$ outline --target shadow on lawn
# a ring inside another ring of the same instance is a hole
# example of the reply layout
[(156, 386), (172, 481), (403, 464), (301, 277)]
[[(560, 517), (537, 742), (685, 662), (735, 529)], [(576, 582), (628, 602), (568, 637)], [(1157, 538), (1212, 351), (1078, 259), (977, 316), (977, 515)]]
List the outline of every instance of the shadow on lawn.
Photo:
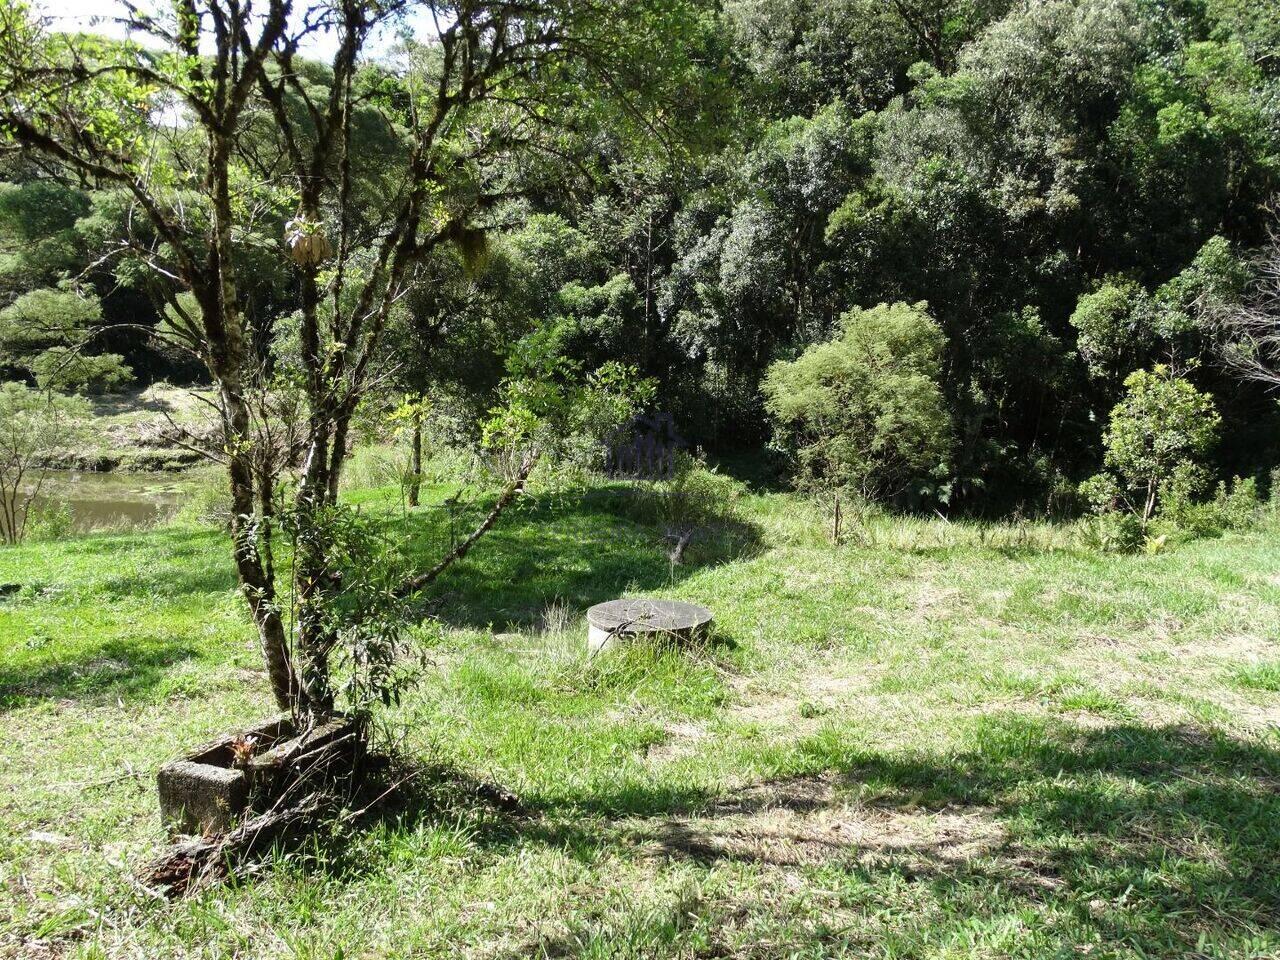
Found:
[(131, 697), (145, 694), (159, 684), (174, 665), (200, 656), (201, 650), (194, 644), (172, 640), (141, 644), (137, 641), (111, 640), (84, 650), (75, 657), (37, 666), (0, 666), (0, 712), (16, 709), (37, 700), (72, 699), (82, 702)]
[[(539, 626), (549, 605), (557, 602), (577, 611), (624, 594), (673, 588), (702, 568), (748, 556), (759, 547), (759, 528), (744, 519), (727, 515), (701, 531), (679, 565), (671, 563), (659, 527), (629, 518), (625, 491), (592, 491), (561, 494), (539, 494), (526, 497), (461, 561), (436, 583), (440, 618), (451, 626), (476, 629), (511, 627), (517, 629)], [(449, 550), (451, 536), (462, 536), (475, 526), (487, 503), (469, 509), (465, 518), (449, 520), (439, 512), (417, 514), (409, 521), (413, 529), (410, 557), (417, 566), (428, 566)]]
[(139, 598), (173, 600), (192, 595), (209, 595), (224, 594), (236, 589), (237, 583), (234, 569), (228, 564), (178, 570), (168, 569), (161, 563), (147, 569), (105, 578), (95, 586), (95, 593), (111, 599)]
[[(397, 836), (413, 837), (422, 824), (440, 824), (485, 852), (481, 863), (551, 848), (602, 874), (594, 881), (606, 889), (620, 865), (682, 863), (708, 870), (729, 866), (749, 871), (744, 875), (721, 871), (715, 894), (644, 902), (643, 910), (607, 912), (589, 895), (566, 918), (567, 929), (532, 937), (505, 956), (645, 955), (665, 946), (673, 956), (691, 954), (686, 932), (699, 929), (696, 956), (772, 956), (743, 948), (743, 931), (784, 938), (803, 955), (872, 949), (885, 933), (927, 954), (969, 931), (997, 933), (1012, 922), (1041, 955), (1075, 955), (1078, 951), (1147, 956), (1220, 955), (1248, 940), (1273, 946), (1280, 906), (1280, 752), (1261, 741), (1244, 741), (1191, 728), (1121, 725), (1098, 729), (1005, 716), (982, 721), (970, 749), (944, 755), (843, 749), (832, 738), (808, 742), (799, 751), (808, 773), (720, 793), (689, 787), (619, 782), (571, 799), (533, 794), (520, 798), (450, 767), (422, 768), (397, 798), (365, 818), (357, 832), (309, 844), (299, 865), (337, 879), (355, 879), (387, 869), (380, 848), (396, 849)], [(912, 910), (878, 910), (881, 903), (912, 903)]]
[[(949, 919), (939, 934), (998, 915), (1034, 910), (1044, 934), (1068, 952), (1083, 943), (1135, 946), (1147, 954), (1184, 956), (1202, 940), (1273, 936), (1280, 916), (1280, 752), (1261, 742), (1247, 742), (1183, 727), (1083, 729), (1007, 718), (984, 723), (975, 749), (947, 756), (869, 752), (837, 757), (828, 746), (811, 745), (809, 760), (820, 773), (749, 787), (720, 797), (625, 790), (589, 796), (567, 809), (545, 808), (541, 817), (487, 834), (496, 846), (549, 845), (593, 864), (607, 854), (716, 865), (736, 862), (783, 881), (798, 871), (818, 873), (817, 888), (879, 884), (917, 884)], [(582, 950), (586, 935), (528, 944), (511, 955), (567, 956)], [(723, 902), (703, 908), (735, 915), (767, 905)]]

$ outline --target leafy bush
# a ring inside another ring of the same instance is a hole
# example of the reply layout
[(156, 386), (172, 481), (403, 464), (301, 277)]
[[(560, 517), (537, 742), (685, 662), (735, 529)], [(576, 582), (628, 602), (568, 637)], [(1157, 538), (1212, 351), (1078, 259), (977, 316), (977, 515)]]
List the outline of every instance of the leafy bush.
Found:
[(1258, 493), (1256, 481), (1252, 478), (1243, 478), (1235, 477), (1229, 487), (1223, 482), (1219, 483), (1213, 503), (1224, 529), (1245, 529), (1254, 523), (1261, 508), (1261, 500)]
[(636, 481), (638, 496), (634, 498), (633, 516), (642, 521), (684, 529), (707, 522), (731, 510), (741, 493), (739, 485), (732, 479), (719, 473), (692, 455), (682, 451), (675, 456), (675, 468), (669, 478)]
[(192, 524), (222, 528), (229, 527), (232, 516), (232, 505), (230, 491), (220, 475), (213, 471), (200, 472), (200, 483), (191, 485), (185, 490), (181, 505), (172, 521), (177, 524)]
[(326, 507), (300, 525), (301, 509), (282, 513), (279, 533), (288, 539), (295, 555), (319, 524), (334, 545), (333, 591), (321, 607), (295, 589), (288, 601), (298, 617), (316, 616), (329, 643), (321, 653), (325, 666), (301, 665), (305, 683), (308, 669), (314, 671), (313, 682), (323, 684), (346, 712), (365, 719), (377, 708), (398, 705), (402, 694), (419, 678), (426, 665), (421, 634), (412, 631), (411, 599), (398, 592), (409, 565), (397, 542), (387, 536), (379, 520), (365, 517), (357, 509), (343, 504)]
[(1105, 463), (1111, 471), (1088, 479), (1080, 489), (1098, 513), (1119, 509), (1137, 515), (1144, 526), (1152, 519), (1162, 492), (1182, 500), (1189, 500), (1199, 482), (1199, 461), (1214, 443), (1221, 420), (1210, 397), (1158, 365), (1151, 371), (1136, 371), (1125, 380), (1127, 395), (1114, 407), (1104, 439)]
[(0, 384), (0, 541), (17, 544), (24, 538), (32, 504), (37, 500), (47, 470), (45, 464), (50, 454), (71, 444), (81, 433), (88, 414), (87, 402), (80, 398), (46, 394), (17, 383)]
[(587, 373), (582, 363), (561, 353), (555, 337), (544, 330), (522, 338), (507, 361), (509, 376), (502, 384), (504, 402), (492, 409), (482, 428), (481, 445), (494, 472), (509, 480), (546, 454), (561, 466), (595, 469), (604, 465), (607, 438), (652, 402), (656, 392), (656, 380), (640, 376), (636, 367), (610, 361)]
[(1253, 478), (1242, 479), (1236, 476), (1230, 484), (1219, 482), (1212, 500), (1197, 502), (1180, 494), (1172, 494), (1162, 501), (1159, 518), (1176, 530), (1196, 537), (1215, 536), (1225, 531), (1243, 529), (1251, 525), (1257, 517), (1261, 504)]
[(1069, 322), (1078, 330), (1077, 347), (1091, 374), (1096, 377), (1105, 377), (1122, 364), (1135, 349), (1134, 342), (1143, 339), (1137, 319), (1145, 302), (1145, 292), (1134, 282), (1116, 278), (1105, 283), (1096, 290), (1081, 296)]
[(1148, 540), (1143, 524), (1137, 516), (1130, 512), (1108, 512), (1088, 519), (1083, 526), (1082, 542), (1086, 548), (1113, 553), (1134, 553), (1141, 549)]
[(95, 297), (80, 297), (71, 291), (48, 288), (41, 288), (24, 293), (11, 304), (0, 311), (0, 343), (11, 356), (19, 356), (28, 352), (34, 353), (53, 345), (79, 339), (101, 322), (101, 306)]
[(26, 292), (0, 312), (0, 359), (30, 372), (42, 388), (67, 392), (112, 390), (131, 382), (133, 374), (120, 355), (109, 353), (93, 354), (83, 348), (103, 322), (101, 306), (96, 297), (82, 297), (69, 290), (44, 288)]
[(83, 391), (91, 393), (109, 392), (128, 385), (133, 379), (133, 372), (120, 355), (111, 353), (88, 355), (68, 347), (54, 345), (30, 361), (30, 369), (41, 389), (70, 393)]
[(26, 531), (29, 538), (39, 541), (51, 542), (65, 539), (70, 536), (74, 528), (74, 520), (69, 506), (65, 503), (39, 502), (31, 505), (28, 509)]
[(898, 303), (848, 311), (842, 318), (843, 332), (835, 340), (811, 347), (795, 361), (774, 363), (763, 383), (767, 411), (773, 419), (780, 444), (794, 457), (799, 485), (807, 489), (846, 488), (870, 499), (895, 498), (943, 478), (953, 442), (952, 425), (940, 384), (941, 359), (946, 337), (923, 302), (914, 304)]

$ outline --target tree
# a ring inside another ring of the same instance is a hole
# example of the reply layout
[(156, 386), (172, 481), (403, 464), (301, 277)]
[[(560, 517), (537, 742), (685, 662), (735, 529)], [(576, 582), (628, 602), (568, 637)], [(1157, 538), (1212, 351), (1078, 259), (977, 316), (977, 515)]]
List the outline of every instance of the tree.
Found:
[(132, 372), (119, 354), (90, 352), (85, 349), (99, 332), (102, 320), (101, 307), (96, 297), (79, 295), (69, 290), (43, 288), (24, 293), (0, 313), (0, 359), (31, 374), (41, 388), (69, 392), (110, 390), (125, 385), (132, 377)]
[[(334, 511), (353, 415), (376, 379), (387, 322), (418, 263), (444, 244), (473, 244), (489, 211), (524, 188), (514, 170), (536, 175), (568, 134), (608, 123), (643, 128), (661, 140), (672, 134), (661, 118), (678, 116), (673, 103), (698, 81), (687, 51), (704, 22), (694, 0), (474, 0), (293, 5), (289, 0), (269, 0), (260, 8), (234, 0), (179, 0), (169, 13), (124, 5), (123, 19), (148, 45), (49, 33), (20, 0), (0, 0), (0, 134), (70, 175), (122, 190), (140, 227), (120, 239), (129, 254), (163, 280), (173, 333), (202, 358), (217, 388), (232, 512), (233, 550), (239, 581), (260, 635), (273, 691), (281, 707), (319, 718), (336, 709), (329, 661), (337, 641), (328, 616), (342, 588), (332, 571), (340, 559), (324, 518)], [(272, 255), (289, 259), (297, 294), (297, 374), (305, 413), (302, 464), (288, 512), (297, 543), (289, 598), (278, 592), (271, 546), (280, 508), (273, 481), (253, 471), (254, 398), (266, 366), (252, 350), (242, 270), (242, 239), (287, 219), (286, 244)], [(373, 33), (410, 11), (430, 35), (408, 42), (393, 68), (367, 64), (363, 56)], [(369, 171), (352, 147), (357, 108), (368, 104), (390, 139), (384, 166), (367, 191)], [(310, 71), (297, 52), (305, 38), (325, 30), (337, 41), (322, 95), (303, 81)]]
[(84, 400), (33, 390), (20, 383), (0, 383), (0, 539), (9, 544), (20, 543), (24, 537), (31, 506), (39, 496), (47, 474), (47, 459), (49, 455), (70, 445), (80, 433), (89, 412)]
[(1195, 304), (1221, 337), (1222, 356), (1229, 368), (1242, 378), (1258, 383), (1273, 392), (1280, 389), (1280, 232), (1273, 232), (1269, 242), (1258, 250), (1247, 265), (1247, 280), (1235, 296), (1223, 296), (1219, 290), (1207, 290)]
[(846, 488), (868, 497), (893, 497), (937, 483), (944, 475), (953, 440), (951, 421), (938, 380), (945, 337), (924, 304), (896, 304), (849, 310), (842, 318), (843, 332), (835, 340), (809, 348), (797, 360), (777, 362), (769, 370), (763, 385), (767, 406), (783, 442), (795, 455), (802, 486)]
[(85, 192), (73, 185), (41, 180), (19, 184), (13, 183), (0, 184), (0, 236), (5, 242), (7, 257), (0, 275), (0, 283), (18, 293), (55, 283), (64, 275), (83, 266), (84, 245), (75, 228), (76, 222), (88, 212), (89, 202)]
[(1210, 397), (1159, 364), (1150, 371), (1135, 371), (1125, 381), (1126, 395), (1113, 410), (1104, 439), (1106, 465), (1113, 471), (1113, 479), (1103, 475), (1086, 482), (1085, 492), (1097, 502), (1110, 493), (1125, 502), (1145, 525), (1154, 515), (1161, 488), (1178, 474), (1200, 469), (1202, 460), (1216, 439), (1221, 420)]

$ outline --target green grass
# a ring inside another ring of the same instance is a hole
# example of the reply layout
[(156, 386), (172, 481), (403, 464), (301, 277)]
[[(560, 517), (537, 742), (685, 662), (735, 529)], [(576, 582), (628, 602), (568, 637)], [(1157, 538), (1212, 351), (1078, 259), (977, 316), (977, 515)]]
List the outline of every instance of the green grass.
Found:
[[(869, 517), (836, 549), (812, 509), (784, 493), (743, 494), (734, 525), (672, 569), (655, 529), (616, 487), (536, 492), (438, 586), (439, 629), (422, 629), (432, 665), (425, 682), (387, 722), (424, 770), (454, 772), (425, 778), (411, 800), (354, 830), (279, 854), (233, 883), (167, 904), (133, 884), (130, 871), (163, 843), (152, 782), (156, 766), (186, 747), (267, 713), (267, 688), (220, 534), (192, 526), (0, 550), (0, 581), (27, 585), (0, 606), (0, 956), (401, 957), (1269, 957), (1280, 954), (1280, 540), (1272, 528), (1186, 544), (1154, 556), (1114, 557), (1080, 550), (1066, 528)], [(696, 650), (631, 648), (588, 660), (582, 611), (592, 603), (627, 593), (675, 597), (709, 604), (718, 618), (715, 642)], [(421, 557), (435, 555), (447, 538), (443, 487), (432, 487), (428, 507), (409, 522)], [(471, 777), (516, 792), (527, 813), (508, 814), (462, 786)], [(358, 490), (351, 498), (376, 511), (388, 493)]]
[(1266, 662), (1241, 666), (1234, 671), (1234, 680), (1240, 686), (1246, 689), (1252, 689), (1273, 692), (1280, 692), (1280, 662)]

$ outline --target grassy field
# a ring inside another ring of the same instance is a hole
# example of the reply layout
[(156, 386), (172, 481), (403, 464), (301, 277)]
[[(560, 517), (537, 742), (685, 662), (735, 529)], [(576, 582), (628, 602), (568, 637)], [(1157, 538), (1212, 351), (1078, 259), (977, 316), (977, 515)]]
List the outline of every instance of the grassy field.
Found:
[[(388, 721), (412, 756), (434, 771), (408, 801), (374, 820), (259, 864), (248, 877), (170, 904), (133, 883), (132, 870), (164, 841), (152, 786), (155, 767), (189, 745), (264, 716), (269, 696), (220, 534), (193, 526), (0, 550), (0, 581), (27, 585), (0, 606), (0, 955), (27, 957), (917, 957), (1274, 957), (1280, 954), (1280, 533), (1274, 525), (1142, 557), (1089, 553), (1059, 527), (872, 518), (834, 548), (810, 508), (784, 493), (743, 493), (733, 526), (673, 569), (658, 539), (617, 488), (537, 492), (440, 585), (439, 629), (423, 628), (433, 666), (424, 685)], [(719, 632), (702, 650), (630, 649), (588, 660), (582, 610), (601, 599), (640, 594), (683, 598), (712, 606)], [(519, 812), (488, 803), (467, 778), (498, 784), (520, 797)]]

